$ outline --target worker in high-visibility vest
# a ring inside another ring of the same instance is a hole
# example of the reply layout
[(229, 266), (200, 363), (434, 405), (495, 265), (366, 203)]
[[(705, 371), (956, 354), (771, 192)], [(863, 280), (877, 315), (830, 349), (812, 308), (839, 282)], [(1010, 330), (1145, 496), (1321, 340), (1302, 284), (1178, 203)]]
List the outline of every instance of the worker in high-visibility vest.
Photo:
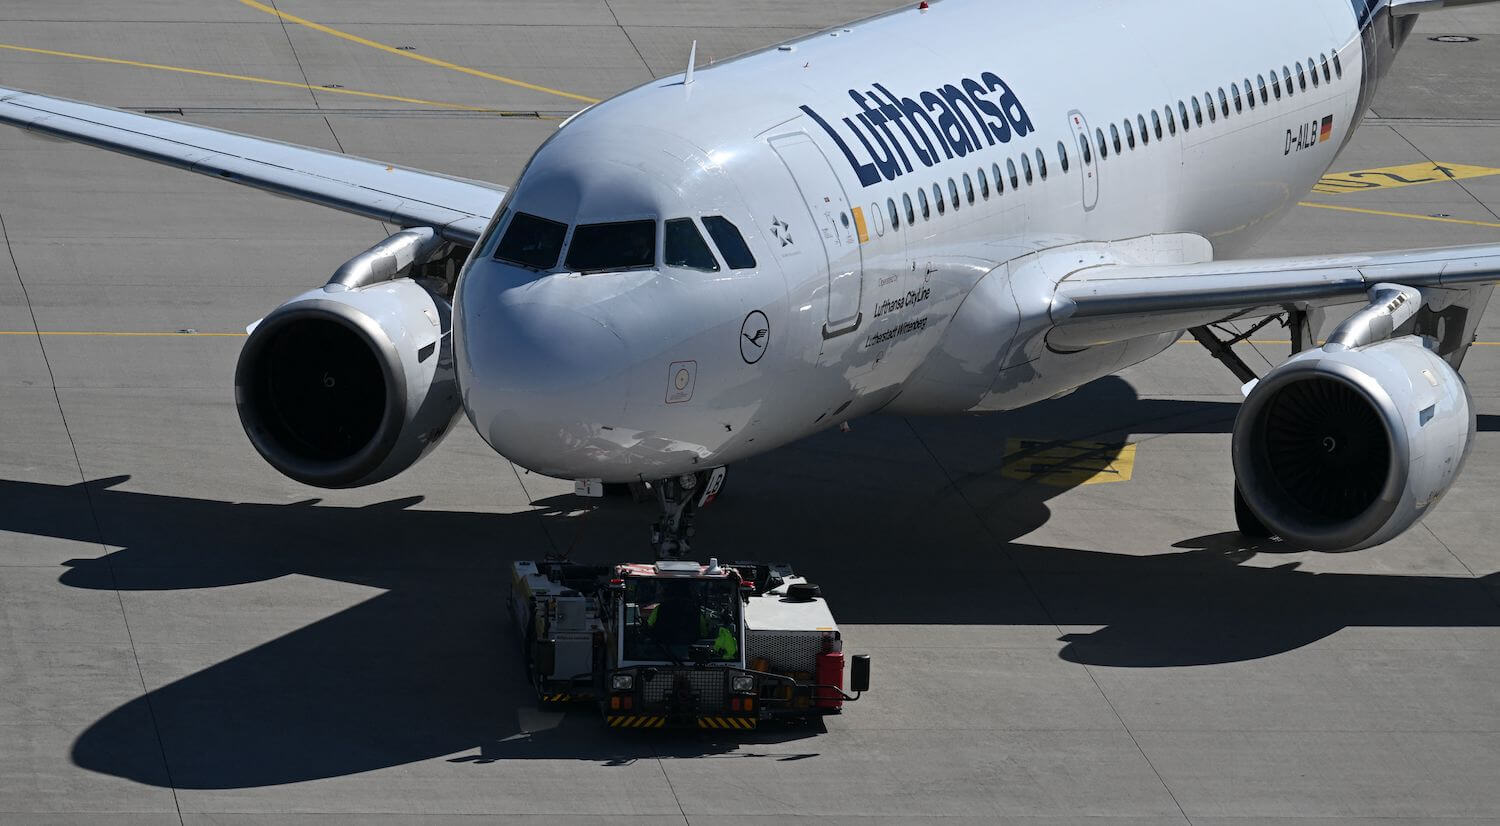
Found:
[[(709, 638), (714, 640), (712, 647), (717, 657), (722, 660), (736, 659), (738, 652), (738, 644), (734, 629), (723, 623), (715, 613), (706, 608), (700, 608), (688, 600), (669, 596), (666, 600), (658, 603), (648, 611), (645, 622), (648, 628), (665, 633), (669, 638), (662, 641), (680, 643)], [(682, 633), (682, 625), (692, 622), (692, 614), (696, 614), (696, 628), (690, 640), (685, 639), (688, 635)], [(660, 620), (662, 628), (657, 628)], [(663, 620), (663, 613), (668, 617)], [(674, 641), (670, 637), (678, 637)]]

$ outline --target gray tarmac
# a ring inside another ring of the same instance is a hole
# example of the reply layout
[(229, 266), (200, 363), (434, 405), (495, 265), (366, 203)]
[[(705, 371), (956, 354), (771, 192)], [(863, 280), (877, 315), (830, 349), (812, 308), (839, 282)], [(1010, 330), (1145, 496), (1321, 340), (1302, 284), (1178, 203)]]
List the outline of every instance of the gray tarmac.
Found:
[[(539, 712), (527, 688), (504, 605), (508, 562), (561, 550), (598, 562), (645, 553), (650, 507), (574, 499), (569, 484), (519, 472), (463, 426), (432, 456), (399, 478), (361, 491), (319, 492), (288, 481), (259, 461), (240, 431), (230, 381), (242, 339), (231, 335), (389, 232), (390, 228), (116, 156), (0, 130), (0, 727), (0, 823), (643, 823), (742, 824), (809, 819), (838, 823), (1500, 823), (1500, 433), (1500, 346), (1476, 346), (1464, 368), (1480, 412), (1480, 433), (1466, 472), (1434, 515), (1394, 543), (1353, 554), (1314, 554), (1247, 546), (1233, 530), (1228, 450), (1238, 382), (1192, 344), (1065, 398), (1010, 415), (937, 419), (871, 417), (742, 464), (701, 524), (703, 546), (722, 558), (789, 558), (830, 592), (850, 650), (874, 655), (876, 690), (823, 725), (740, 734), (611, 734), (591, 712)], [(575, 0), (523, 3), (296, 0), (282, 10), (397, 49), (390, 52), (271, 16), (245, 2), (8, 0), (0, 6), (0, 83), (505, 183), (577, 100), (410, 58), (415, 55), (595, 98), (682, 67), (693, 38), (705, 62), (880, 10), (889, 0), (686, 2)], [(1500, 168), (1500, 7), (1427, 15), (1336, 171), (1430, 162)], [(1500, 234), (1500, 175), (1308, 199), (1363, 211), (1299, 208), (1254, 250), (1269, 254), (1496, 241)], [(1131, 443), (1095, 481), (1019, 478), (1009, 439)], [(1240, 349), (1262, 367), (1285, 356), (1286, 344), (1252, 343)], [(1500, 315), (1490, 313), (1479, 338), (1500, 342)], [(1481, 38), (1457, 45), (1426, 39), (1451, 32)], [(501, 110), (444, 109), (392, 97)], [(262, 80), (168, 71), (162, 65)]]

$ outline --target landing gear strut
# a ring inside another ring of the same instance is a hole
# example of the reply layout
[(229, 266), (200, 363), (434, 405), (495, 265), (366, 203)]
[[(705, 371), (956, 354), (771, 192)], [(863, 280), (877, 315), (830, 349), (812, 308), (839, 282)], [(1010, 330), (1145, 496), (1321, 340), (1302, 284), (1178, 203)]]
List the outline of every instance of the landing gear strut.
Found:
[(727, 469), (721, 467), (661, 480), (652, 483), (663, 514), (652, 527), (651, 540), (657, 559), (676, 559), (684, 557), (690, 550), (689, 541), (695, 534), (694, 522), (697, 509), (712, 502), (722, 488)]

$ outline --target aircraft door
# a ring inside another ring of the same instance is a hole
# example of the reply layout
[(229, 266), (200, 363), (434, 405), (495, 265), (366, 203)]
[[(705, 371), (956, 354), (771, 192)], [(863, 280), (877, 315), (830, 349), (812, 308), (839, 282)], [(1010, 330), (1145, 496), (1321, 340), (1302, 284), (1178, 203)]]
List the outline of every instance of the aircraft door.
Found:
[(813, 227), (818, 234), (826, 262), (828, 297), (827, 315), (823, 333), (825, 339), (855, 331), (861, 324), (862, 272), (862, 252), (859, 246), (869, 233), (862, 210), (851, 206), (827, 158), (807, 135), (801, 132), (772, 138), (770, 144), (790, 172), (801, 195)]
[(1090, 211), (1097, 205), (1099, 186), (1098, 180), (1099, 166), (1095, 148), (1092, 144), (1087, 121), (1079, 111), (1073, 109), (1068, 115), (1071, 130), (1074, 135), (1075, 146), (1069, 150), (1078, 152), (1082, 178), (1082, 201), (1085, 211)]

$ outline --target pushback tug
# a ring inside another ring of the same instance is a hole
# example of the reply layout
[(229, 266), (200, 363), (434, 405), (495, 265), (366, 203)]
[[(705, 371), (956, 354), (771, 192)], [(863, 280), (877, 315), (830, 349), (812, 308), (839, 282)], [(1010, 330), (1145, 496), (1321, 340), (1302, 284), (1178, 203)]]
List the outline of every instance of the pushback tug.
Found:
[(840, 712), (845, 702), (856, 700), (869, 687), (870, 661), (866, 654), (850, 658), (849, 691), (845, 691), (845, 661), (839, 629), (820, 590), (783, 564), (699, 562), (666, 558), (656, 562), (595, 566), (556, 561), (514, 563), (511, 607), (522, 636), (529, 677), (542, 704), (596, 702), (611, 728), (688, 728), (749, 730), (771, 720), (802, 720)]

